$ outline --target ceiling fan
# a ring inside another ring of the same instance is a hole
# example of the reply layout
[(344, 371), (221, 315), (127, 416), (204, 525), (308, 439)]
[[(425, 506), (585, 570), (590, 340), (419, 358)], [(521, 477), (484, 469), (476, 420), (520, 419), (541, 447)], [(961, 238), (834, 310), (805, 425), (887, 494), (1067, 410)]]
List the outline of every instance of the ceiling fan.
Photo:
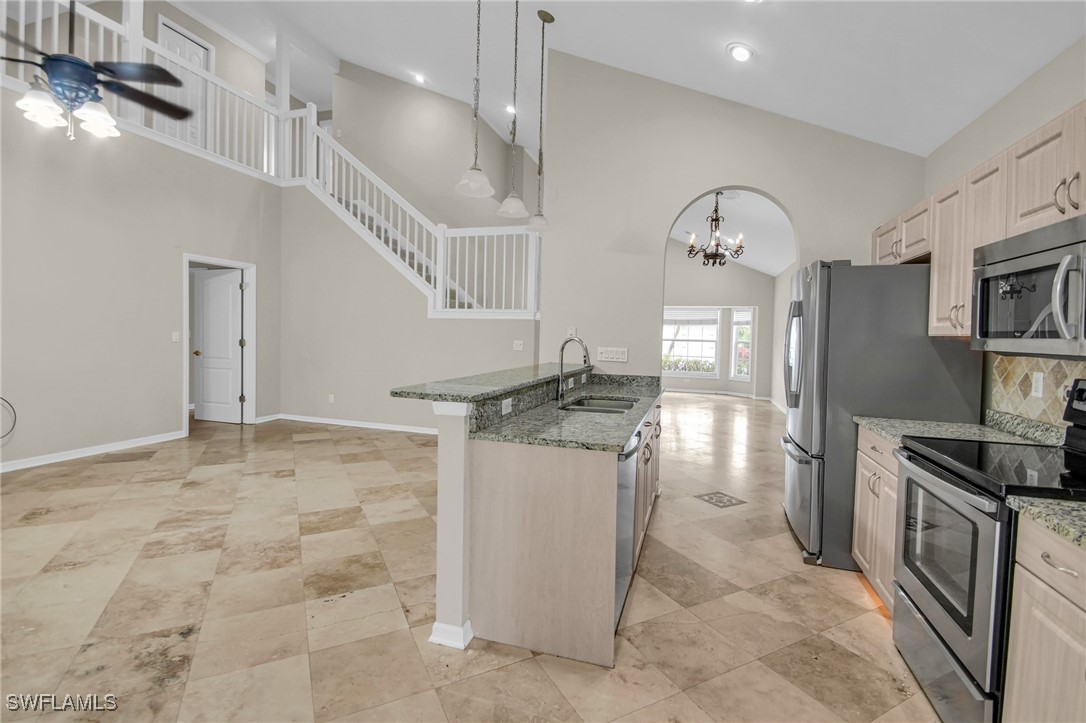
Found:
[[(0, 32), (1, 37), (41, 57), (41, 62), (20, 58), (0, 57), (4, 61), (33, 65), (45, 71), (47, 86), (43, 85), (41, 77), (35, 75), (30, 90), (15, 105), (25, 111), (24, 116), (46, 127), (68, 126), (68, 137), (74, 140), (72, 116), (83, 121), (81, 128), (100, 137), (117, 136), (116, 123), (103, 103), (99, 88), (176, 120), (184, 120), (192, 115), (192, 111), (121, 82), (125, 81), (174, 86), (182, 86), (181, 81), (166, 69), (154, 64), (131, 62), (89, 62), (74, 55), (75, 15), (75, 0), (70, 0), (69, 11), (69, 54), (49, 54), (6, 32)], [(64, 108), (70, 113), (67, 122), (62, 117)]]

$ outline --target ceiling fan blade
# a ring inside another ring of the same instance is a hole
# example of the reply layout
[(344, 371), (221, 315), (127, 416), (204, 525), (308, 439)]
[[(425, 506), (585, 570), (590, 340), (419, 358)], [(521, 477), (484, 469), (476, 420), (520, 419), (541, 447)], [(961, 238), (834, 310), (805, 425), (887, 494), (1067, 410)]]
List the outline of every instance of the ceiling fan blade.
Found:
[(182, 82), (166, 69), (154, 64), (131, 62), (95, 62), (94, 66), (95, 70), (115, 80), (140, 82), (176, 86), (181, 86)]
[(192, 116), (193, 112), (189, 109), (164, 100), (145, 92), (119, 82), (110, 80), (101, 81), (102, 88), (150, 109), (177, 120), (184, 120)]
[(49, 57), (49, 55), (32, 44), (6, 32), (0, 31), (0, 37), (14, 44), (23, 48), (28, 51), (45, 57)]

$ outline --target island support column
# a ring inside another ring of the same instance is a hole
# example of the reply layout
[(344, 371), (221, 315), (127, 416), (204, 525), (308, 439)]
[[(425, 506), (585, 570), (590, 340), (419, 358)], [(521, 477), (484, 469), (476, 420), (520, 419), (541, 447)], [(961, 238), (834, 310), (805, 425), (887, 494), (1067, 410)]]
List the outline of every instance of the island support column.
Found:
[(438, 420), (438, 460), (436, 582), (436, 619), (428, 642), (464, 650), (473, 637), (468, 610), (469, 535), (468, 502), (469, 487), (468, 472), (468, 435), (471, 403), (435, 402), (433, 408)]

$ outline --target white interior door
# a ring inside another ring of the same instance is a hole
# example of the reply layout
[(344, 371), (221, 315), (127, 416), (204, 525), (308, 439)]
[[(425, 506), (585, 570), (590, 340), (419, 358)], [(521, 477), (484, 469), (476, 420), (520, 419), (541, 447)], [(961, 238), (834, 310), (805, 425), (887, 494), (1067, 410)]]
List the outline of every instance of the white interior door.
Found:
[(193, 272), (193, 291), (195, 295), (193, 333), (193, 354), (196, 358), (193, 378), (196, 419), (217, 422), (242, 423), (242, 360), (243, 348), (239, 343), (242, 338), (242, 271), (238, 269), (213, 270), (196, 268)]
[[(203, 148), (205, 119), (205, 98), (204, 84), (192, 74), (178, 68), (169, 68), (184, 81), (182, 87), (156, 86), (154, 92), (165, 99), (193, 110), (194, 114), (186, 120), (180, 121), (169, 118), (161, 114), (154, 114), (156, 130), (177, 139)], [(160, 28), (159, 35), (160, 44), (189, 63), (205, 70), (210, 70), (210, 53), (209, 48), (163, 22)]]

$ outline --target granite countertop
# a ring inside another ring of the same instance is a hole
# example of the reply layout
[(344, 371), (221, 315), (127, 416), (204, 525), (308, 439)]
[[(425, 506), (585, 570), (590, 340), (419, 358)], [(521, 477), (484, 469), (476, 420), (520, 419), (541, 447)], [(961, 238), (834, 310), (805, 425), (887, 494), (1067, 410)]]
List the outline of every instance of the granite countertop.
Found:
[(1086, 548), (1086, 501), (1012, 496), (1007, 496), (1007, 504), (1021, 514), (1036, 521), (1044, 527), (1069, 540), (1079, 547)]
[(901, 437), (907, 435), (974, 440), (1001, 443), (1036, 444), (1035, 441), (988, 426), (977, 424), (921, 421), (857, 416), (852, 421), (896, 444), (901, 444)]
[[(551, 362), (451, 379), (395, 388), (391, 390), (391, 396), (395, 397), (454, 402), (476, 402), (489, 399), (558, 378), (560, 364)], [(567, 364), (562, 372), (567, 375), (592, 371), (591, 365)]]
[(662, 392), (659, 388), (647, 388), (643, 385), (590, 384), (572, 391), (562, 404), (587, 396), (635, 400), (634, 407), (622, 414), (607, 414), (559, 410), (557, 401), (550, 401), (511, 418), (470, 434), (470, 439), (620, 453)]

